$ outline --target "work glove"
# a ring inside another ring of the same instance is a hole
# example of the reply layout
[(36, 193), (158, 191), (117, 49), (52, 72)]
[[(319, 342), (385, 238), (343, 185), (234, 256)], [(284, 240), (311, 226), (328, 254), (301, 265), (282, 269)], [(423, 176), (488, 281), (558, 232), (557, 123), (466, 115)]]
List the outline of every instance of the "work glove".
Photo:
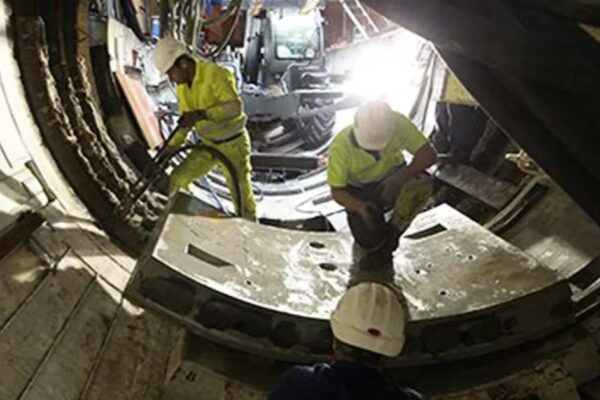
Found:
[(206, 111), (202, 110), (197, 110), (189, 112), (183, 113), (180, 118), (178, 123), (181, 130), (188, 130), (194, 127), (197, 122), (201, 120), (207, 119)]

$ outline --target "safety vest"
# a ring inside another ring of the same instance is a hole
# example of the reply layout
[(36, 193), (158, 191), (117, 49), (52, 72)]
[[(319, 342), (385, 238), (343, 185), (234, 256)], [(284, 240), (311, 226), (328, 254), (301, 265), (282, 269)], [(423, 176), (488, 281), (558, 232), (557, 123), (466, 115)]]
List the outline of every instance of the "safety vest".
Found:
[[(222, 140), (237, 134), (244, 129), (246, 120), (241, 99), (238, 93), (234, 76), (229, 70), (214, 63), (209, 63), (196, 59), (196, 71), (194, 79), (191, 85), (181, 84), (177, 86), (177, 96), (181, 113), (202, 110), (206, 112), (208, 119), (199, 121), (195, 126), (195, 132), (202, 138), (210, 140)], [(172, 140), (171, 145), (176, 147), (182, 145), (186, 138), (186, 132), (179, 132)]]

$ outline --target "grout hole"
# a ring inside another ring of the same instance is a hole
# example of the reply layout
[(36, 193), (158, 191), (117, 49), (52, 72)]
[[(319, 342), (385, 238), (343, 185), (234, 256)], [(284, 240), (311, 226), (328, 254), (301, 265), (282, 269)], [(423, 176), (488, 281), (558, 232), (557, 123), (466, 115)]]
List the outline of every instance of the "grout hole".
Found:
[(334, 264), (330, 263), (320, 263), (319, 266), (322, 269), (328, 271), (335, 271), (337, 268), (338, 267)]

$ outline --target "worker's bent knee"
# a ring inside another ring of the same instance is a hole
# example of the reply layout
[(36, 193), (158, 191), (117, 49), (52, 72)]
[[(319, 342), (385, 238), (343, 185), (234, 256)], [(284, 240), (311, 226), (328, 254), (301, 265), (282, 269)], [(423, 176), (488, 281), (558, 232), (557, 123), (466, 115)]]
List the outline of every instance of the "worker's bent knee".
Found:
[(421, 210), (425, 207), (433, 192), (433, 182), (429, 176), (423, 175), (411, 180), (405, 184), (395, 201), (392, 223), (399, 231), (404, 231)]
[(170, 177), (169, 186), (169, 193), (172, 194), (180, 190), (185, 190), (187, 191), (190, 184), (193, 180), (193, 178), (191, 178), (185, 174), (179, 173), (174, 172)]

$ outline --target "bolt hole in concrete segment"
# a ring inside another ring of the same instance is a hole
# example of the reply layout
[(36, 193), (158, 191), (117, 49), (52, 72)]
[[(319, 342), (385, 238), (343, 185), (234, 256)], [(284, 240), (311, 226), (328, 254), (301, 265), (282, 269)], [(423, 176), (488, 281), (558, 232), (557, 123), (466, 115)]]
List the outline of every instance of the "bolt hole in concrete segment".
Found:
[(249, 280), (246, 280), (245, 283), (249, 286), (253, 285), (251, 284), (253, 283)]
[(312, 243), (311, 241), (309, 245), (313, 248), (317, 249), (321, 249), (325, 248), (325, 245), (323, 243), (314, 241)]
[(442, 290), (438, 293), (442, 296), (445, 296), (449, 293), (445, 290)]
[(322, 269), (328, 271), (333, 271), (337, 270), (337, 266), (335, 264), (329, 263), (320, 263), (319, 266)]

